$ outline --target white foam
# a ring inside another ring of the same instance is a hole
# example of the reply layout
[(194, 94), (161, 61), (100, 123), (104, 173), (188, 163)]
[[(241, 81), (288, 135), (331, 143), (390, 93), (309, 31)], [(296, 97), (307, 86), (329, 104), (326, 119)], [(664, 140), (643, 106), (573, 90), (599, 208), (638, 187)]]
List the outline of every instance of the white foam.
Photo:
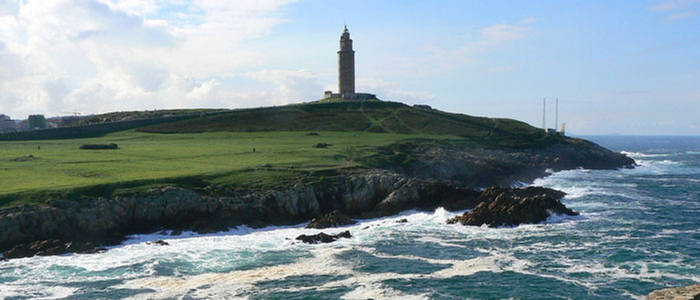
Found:
[[(630, 235), (608, 236), (600, 232), (590, 233), (598, 238), (588, 242), (580, 242), (575, 238), (565, 241), (547, 242), (549, 236), (577, 236), (578, 231), (572, 231), (581, 221), (592, 222), (601, 216), (587, 213), (585, 217), (576, 217), (553, 215), (541, 224), (522, 225), (514, 228), (493, 228), (445, 224), (445, 220), (463, 212), (451, 212), (441, 208), (430, 212), (408, 211), (395, 216), (360, 221), (358, 224), (341, 228), (320, 230), (302, 228), (306, 223), (290, 226), (254, 229), (243, 226), (223, 233), (199, 235), (188, 231), (176, 236), (161, 234), (133, 235), (127, 242), (104, 253), (30, 258), (7, 261), (4, 266), (14, 267), (21, 280), (12, 283), (0, 284), (0, 294), (9, 291), (17, 295), (44, 288), (33, 283), (40, 281), (71, 281), (71, 275), (53, 278), (55, 272), (50, 269), (57, 266), (79, 268), (89, 272), (103, 271), (121, 266), (128, 270), (135, 264), (143, 264), (142, 268), (115, 275), (102, 275), (104, 279), (125, 279), (124, 283), (118, 287), (136, 289), (150, 289), (156, 292), (137, 295), (133, 299), (157, 299), (180, 298), (186, 294), (196, 298), (225, 299), (241, 299), (261, 281), (278, 280), (297, 275), (328, 275), (345, 277), (314, 286), (315, 289), (351, 288), (341, 299), (428, 299), (426, 294), (409, 294), (386, 286), (383, 282), (390, 279), (439, 279), (471, 275), (481, 272), (500, 272), (509, 271), (551, 278), (592, 288), (600, 278), (642, 278), (648, 281), (659, 281), (664, 276), (681, 280), (698, 280), (697, 276), (672, 274), (657, 270), (649, 271), (644, 265), (639, 272), (627, 270), (621, 265), (591, 265), (591, 260), (574, 260), (566, 257), (566, 251), (592, 249), (610, 241), (633, 240)], [(435, 243), (447, 247), (467, 248), (482, 253), (477, 257), (462, 260), (433, 258), (413, 255), (394, 255), (380, 252), (372, 245), (392, 238), (397, 235), (415, 237), (415, 241)], [(365, 251), (377, 257), (403, 259), (448, 266), (429, 274), (399, 274), (391, 272), (371, 273), (355, 270), (352, 261), (345, 261), (335, 256), (349, 250)], [(582, 194), (566, 197), (574, 200), (588, 193), (602, 193), (614, 188), (614, 184), (583, 182), (571, 177), (577, 174), (594, 177), (609, 174), (601, 171), (572, 170), (556, 173), (544, 180), (549, 186), (557, 185)], [(238, 253), (253, 254), (254, 260), (271, 251), (290, 255), (290, 262), (244, 270), (236, 269), (235, 264), (247, 258)], [(349, 229), (354, 237), (322, 245), (306, 245), (293, 240), (300, 234), (311, 234), (319, 232), (335, 233)], [(159, 262), (179, 259), (203, 268), (190, 275), (156, 276)], [(557, 262), (567, 266), (555, 272), (538, 270), (538, 263), (522, 257), (520, 253), (535, 253), (539, 252), (555, 253)], [(488, 244), (482, 249), (460, 243), (474, 241), (512, 241), (513, 247), (499, 248)], [(63, 298), (73, 294), (75, 290), (59, 289), (41, 299)], [(573, 272), (593, 272), (593, 279), (566, 276)], [(279, 287), (270, 291), (305, 291), (309, 287)], [(522, 238), (544, 237), (543, 242), (519, 244)], [(147, 245), (148, 241), (164, 239), (170, 246)], [(662, 231), (660, 235), (676, 235), (676, 231)], [(586, 201), (573, 201), (579, 205), (591, 205)], [(586, 186), (573, 185), (566, 181), (573, 181)], [(405, 217), (407, 223), (395, 222)]]
[(430, 299), (426, 294), (410, 295), (391, 288), (379, 282), (391, 278), (377, 278), (374, 275), (370, 280), (358, 282), (353, 282), (354, 289), (340, 297), (341, 299), (352, 300), (364, 300), (368, 299), (387, 300), (414, 300), (412, 299), (419, 300)]
[(554, 224), (567, 222), (572, 221), (578, 221), (583, 220), (586, 218), (584, 216), (580, 215), (573, 216), (564, 214), (550, 214), (550, 216), (542, 223), (549, 224)]
[(671, 154), (655, 153), (646, 153), (627, 151), (621, 151), (621, 154), (623, 154), (629, 157), (634, 158), (654, 157), (663, 157), (668, 156)]
[(48, 286), (41, 284), (36, 283), (32, 284), (19, 285), (9, 284), (0, 284), (0, 296), (2, 299), (14, 297), (19, 298), (31, 297), (31, 299), (41, 300), (58, 299), (68, 297), (76, 292), (79, 288), (75, 288), (53, 285), (55, 286)]

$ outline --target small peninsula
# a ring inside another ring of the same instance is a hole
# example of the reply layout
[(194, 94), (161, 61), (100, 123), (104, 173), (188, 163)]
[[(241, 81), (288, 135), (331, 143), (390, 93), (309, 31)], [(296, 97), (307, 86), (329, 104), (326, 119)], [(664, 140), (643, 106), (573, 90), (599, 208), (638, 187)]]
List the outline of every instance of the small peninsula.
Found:
[[(580, 168), (605, 169), (632, 167), (635, 160), (588, 141), (545, 132), (517, 120), (476, 117), (394, 102), (326, 99), (320, 101), (285, 106), (248, 109), (162, 113), (146, 122), (133, 122), (149, 112), (125, 112), (94, 116), (92, 123), (80, 124), (70, 130), (64, 128), (0, 135), (5, 147), (0, 153), (0, 167), (6, 169), (0, 184), (0, 249), (5, 258), (100, 250), (101, 246), (117, 244), (128, 234), (152, 232), (165, 229), (213, 232), (245, 224), (253, 227), (301, 223), (337, 210), (355, 219), (391, 215), (407, 209), (431, 209), (442, 207), (451, 210), (469, 209), (486, 200), (482, 195), (514, 194), (509, 190), (480, 192), (485, 187), (506, 188), (529, 182), (552, 171)], [(79, 149), (84, 144), (117, 144), (118, 148), (95, 151)], [(125, 129), (120, 122), (130, 122), (135, 127)], [(107, 124), (93, 120), (111, 120)]]

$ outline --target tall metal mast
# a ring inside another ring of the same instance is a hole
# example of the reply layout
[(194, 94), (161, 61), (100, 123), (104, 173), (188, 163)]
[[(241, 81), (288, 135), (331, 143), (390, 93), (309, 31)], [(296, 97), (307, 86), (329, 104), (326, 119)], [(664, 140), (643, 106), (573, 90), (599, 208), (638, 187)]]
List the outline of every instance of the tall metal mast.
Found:
[(558, 98), (556, 98), (555, 107), (555, 120), (554, 127), (555, 131), (559, 131), (557, 130), (558, 128)]
[(545, 133), (547, 129), (546, 128), (545, 116), (546, 112), (546, 98), (543, 98), (543, 102), (542, 119), (542, 127), (545, 131)]

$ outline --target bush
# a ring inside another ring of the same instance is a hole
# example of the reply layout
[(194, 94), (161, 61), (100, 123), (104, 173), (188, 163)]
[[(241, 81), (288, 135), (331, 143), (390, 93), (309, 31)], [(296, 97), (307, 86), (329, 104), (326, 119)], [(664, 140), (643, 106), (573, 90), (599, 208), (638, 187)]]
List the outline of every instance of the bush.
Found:
[(119, 149), (118, 145), (114, 143), (109, 143), (111, 144), (85, 144), (80, 146), (80, 149), (87, 150), (102, 150), (115, 149)]
[(331, 146), (331, 144), (323, 143), (318, 143), (313, 146), (315, 148), (329, 148), (327, 147)]

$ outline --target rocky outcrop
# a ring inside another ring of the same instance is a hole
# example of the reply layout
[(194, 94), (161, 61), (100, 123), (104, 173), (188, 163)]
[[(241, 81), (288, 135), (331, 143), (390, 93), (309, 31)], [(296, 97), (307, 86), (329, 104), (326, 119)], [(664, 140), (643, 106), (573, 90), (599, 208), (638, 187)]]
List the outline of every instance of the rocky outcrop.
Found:
[(82, 241), (75, 241), (67, 242), (55, 239), (49, 240), (42, 240), (24, 244), (17, 245), (3, 253), (3, 258), (7, 259), (27, 257), (36, 255), (43, 256), (62, 254), (67, 252), (84, 253), (93, 253), (106, 251), (106, 249), (101, 247), (96, 247), (90, 242)]
[(486, 189), (480, 196), (482, 201), (474, 208), (460, 216), (455, 217), (447, 221), (448, 224), (460, 223), (464, 225), (470, 225), (479, 226), (486, 224), (491, 227), (504, 226), (516, 226), (522, 223), (538, 223), (544, 221), (552, 214), (577, 215), (579, 214), (564, 206), (559, 200), (565, 195), (563, 192), (541, 187), (529, 187), (522, 189), (494, 188)]
[(314, 219), (305, 227), (308, 228), (323, 229), (325, 228), (336, 227), (355, 224), (356, 222), (338, 210), (331, 211), (332, 212)]
[(700, 300), (700, 284), (695, 284), (689, 286), (674, 288), (668, 288), (654, 291), (649, 294), (646, 298), (648, 300)]
[(389, 170), (410, 177), (448, 181), (458, 186), (479, 187), (496, 186), (509, 187), (515, 182), (531, 182), (537, 178), (546, 176), (548, 170), (556, 171), (579, 168), (594, 169), (612, 169), (634, 167), (635, 161), (623, 154), (611, 151), (589, 141), (567, 137), (560, 143), (556, 143), (540, 148), (488, 148), (444, 142), (422, 143), (407, 142), (390, 145), (380, 150), (377, 154), (362, 161), (368, 165)]
[(162, 240), (157, 240), (153, 242), (146, 242), (146, 244), (151, 245), (166, 246), (170, 245), (169, 243)]
[(311, 244), (324, 243), (328, 243), (333, 242), (341, 238), (351, 238), (352, 236), (349, 231), (344, 231), (340, 233), (335, 235), (330, 235), (322, 232), (314, 235), (305, 235), (303, 234), (297, 237), (296, 240), (299, 240), (305, 243)]

